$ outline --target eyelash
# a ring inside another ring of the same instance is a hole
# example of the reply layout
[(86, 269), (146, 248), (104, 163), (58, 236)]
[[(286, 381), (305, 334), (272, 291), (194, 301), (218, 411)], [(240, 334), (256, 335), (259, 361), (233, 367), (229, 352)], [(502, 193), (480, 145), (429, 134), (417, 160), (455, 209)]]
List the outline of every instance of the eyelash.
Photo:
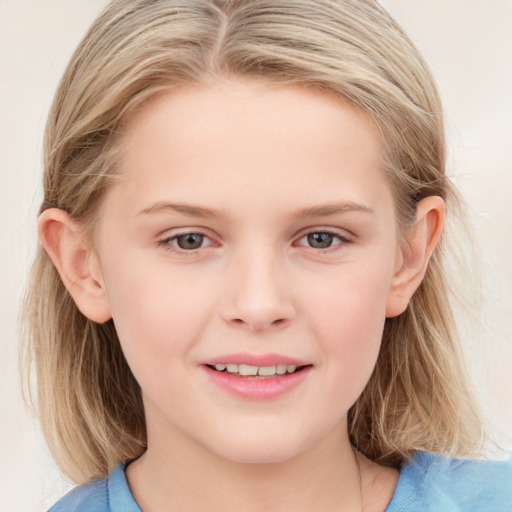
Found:
[[(202, 246), (196, 249), (191, 249), (189, 250), (180, 248), (172, 245), (172, 242), (181, 237), (185, 237), (188, 235), (197, 235), (202, 237), (202, 243), (205, 239), (209, 239), (208, 235), (200, 232), (192, 231), (180, 233), (167, 237), (159, 241), (158, 244), (164, 247), (164, 249), (170, 252), (186, 256), (191, 256), (197, 253), (197, 251), (204, 248)], [(334, 243), (330, 246), (326, 248), (315, 248), (310, 246), (308, 247), (316, 252), (323, 253), (339, 250), (339, 247), (354, 242), (350, 239), (335, 231), (327, 229), (312, 230), (304, 234), (298, 239), (299, 241), (304, 239), (311, 235), (325, 234), (331, 236), (338, 241), (338, 243)], [(215, 245), (213, 243), (209, 245)]]

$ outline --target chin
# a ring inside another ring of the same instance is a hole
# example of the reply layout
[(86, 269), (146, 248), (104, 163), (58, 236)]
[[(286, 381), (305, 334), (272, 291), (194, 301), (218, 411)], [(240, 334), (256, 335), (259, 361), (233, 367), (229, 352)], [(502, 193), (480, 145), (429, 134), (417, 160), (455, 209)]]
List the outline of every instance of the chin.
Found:
[(281, 448), (273, 451), (268, 449), (260, 450), (255, 450), (252, 448), (247, 450), (242, 449), (238, 451), (231, 450), (227, 453), (219, 454), (232, 462), (240, 464), (275, 464), (284, 463), (292, 459), (299, 454), (294, 450), (284, 450)]
[(209, 447), (219, 456), (234, 463), (245, 464), (275, 464), (287, 462), (307, 450), (308, 447), (301, 443), (295, 442), (289, 435), (284, 437), (277, 434), (273, 436), (269, 433), (265, 436), (243, 436), (242, 438), (234, 436), (230, 436), (224, 443), (218, 443), (213, 447)]

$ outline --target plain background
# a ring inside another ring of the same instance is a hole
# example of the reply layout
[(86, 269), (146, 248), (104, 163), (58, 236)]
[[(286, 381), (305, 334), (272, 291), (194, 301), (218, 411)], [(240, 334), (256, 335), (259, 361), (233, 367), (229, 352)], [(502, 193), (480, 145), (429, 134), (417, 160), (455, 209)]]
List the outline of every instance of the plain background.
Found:
[[(476, 350), (474, 330), (467, 328), (467, 339), (474, 373), (502, 445), (512, 449), (512, 141), (512, 0), (386, 0), (385, 4), (409, 33), (432, 66), (445, 102), (447, 117), (450, 171), (469, 203), (473, 222), (482, 248), (485, 304), (473, 315), (486, 320), (486, 328), (478, 333), (483, 342)], [(35, 219), (41, 196), (41, 141), (45, 120), (53, 92), (71, 54), (90, 24), (105, 4), (106, 0), (0, 0), (0, 322), (2, 334), (0, 338), (0, 512), (39, 512), (47, 509), (70, 485), (59, 473), (48, 453), (36, 420), (24, 408), (19, 387), (17, 363), (18, 340), (16, 325), (21, 294), (36, 244)]]

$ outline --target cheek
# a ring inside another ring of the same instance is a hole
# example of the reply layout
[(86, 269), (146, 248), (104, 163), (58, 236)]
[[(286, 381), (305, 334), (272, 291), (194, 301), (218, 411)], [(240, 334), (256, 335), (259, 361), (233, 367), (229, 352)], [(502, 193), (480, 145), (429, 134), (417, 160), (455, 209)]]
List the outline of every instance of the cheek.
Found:
[(304, 314), (308, 315), (308, 310), (312, 319), (316, 319), (318, 324), (328, 334), (336, 336), (345, 333), (353, 333), (355, 338), (360, 338), (357, 334), (367, 332), (381, 332), (384, 323), (387, 298), (391, 283), (392, 272), (386, 268), (380, 268), (369, 265), (353, 265), (345, 267), (341, 267), (326, 280), (310, 281), (304, 307)]
[(306, 315), (309, 319), (311, 329), (322, 343), (324, 362), (328, 366), (330, 378), (336, 380), (343, 379), (343, 385), (354, 402), (372, 373), (380, 348), (385, 318), (387, 293), (390, 285), (391, 272), (375, 272), (369, 268), (347, 269), (339, 274), (332, 281), (333, 285), (328, 287), (311, 287), (306, 306), (310, 313)]
[(107, 287), (112, 312), (112, 316), (125, 356), (137, 379), (147, 372), (158, 374), (160, 369), (165, 371), (174, 365), (178, 359), (185, 357), (192, 347), (199, 342), (210, 308), (211, 300), (203, 291), (196, 288), (195, 283), (181, 282), (179, 277), (161, 274), (154, 276), (149, 272), (129, 273), (118, 267), (118, 272), (110, 273), (111, 277)]

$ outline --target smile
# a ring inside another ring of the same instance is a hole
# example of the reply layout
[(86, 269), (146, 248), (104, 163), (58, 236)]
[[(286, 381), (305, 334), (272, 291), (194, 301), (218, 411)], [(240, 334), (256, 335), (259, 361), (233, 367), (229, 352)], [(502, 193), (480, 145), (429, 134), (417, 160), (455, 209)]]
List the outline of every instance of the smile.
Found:
[(277, 376), (281, 376), (294, 373), (303, 369), (306, 365), (284, 365), (286, 364), (270, 366), (256, 366), (244, 364), (224, 364), (220, 363), (215, 365), (207, 365), (212, 369), (218, 372), (229, 373), (229, 374), (247, 377), (268, 378), (274, 378)]
[(269, 401), (287, 394), (300, 387), (312, 373), (314, 365), (307, 362), (270, 354), (265, 356), (252, 356), (244, 354), (235, 354), (203, 362), (202, 367), (214, 387), (237, 398), (252, 401)]

